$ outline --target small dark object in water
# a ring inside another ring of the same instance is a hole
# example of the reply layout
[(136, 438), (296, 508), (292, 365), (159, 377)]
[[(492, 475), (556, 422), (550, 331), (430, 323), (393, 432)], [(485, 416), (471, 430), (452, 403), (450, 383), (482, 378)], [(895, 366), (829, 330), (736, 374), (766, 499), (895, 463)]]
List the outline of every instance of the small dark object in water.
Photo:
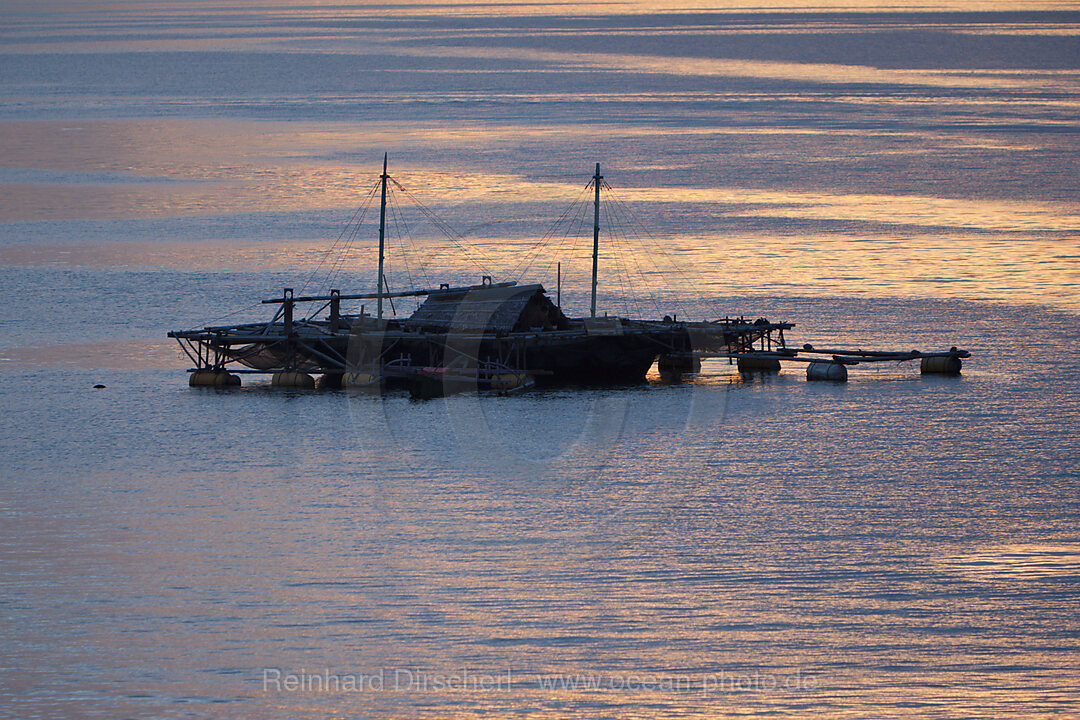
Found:
[(813, 350), (813, 346), (811, 344), (807, 343), (808, 344), (804, 344), (803, 349), (805, 351), (811, 351)]
[(106, 387), (106, 385), (102, 384), (95, 384), (94, 387), (94, 389), (105, 389)]
[(920, 370), (921, 374), (936, 374), (956, 376), (961, 374), (962, 364), (960, 357), (955, 355), (922, 358), (920, 366)]

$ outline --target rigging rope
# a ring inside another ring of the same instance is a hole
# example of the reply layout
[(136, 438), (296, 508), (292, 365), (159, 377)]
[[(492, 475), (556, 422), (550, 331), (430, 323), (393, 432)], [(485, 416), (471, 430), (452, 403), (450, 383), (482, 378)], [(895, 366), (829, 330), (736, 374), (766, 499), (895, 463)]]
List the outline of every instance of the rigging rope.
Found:
[[(532, 247), (526, 250), (521, 260), (510, 273), (510, 277), (519, 281), (529, 269), (541, 251), (554, 236), (562, 222), (568, 222), (562, 239), (564, 240), (574, 228), (578, 218), (578, 212), (584, 211), (575, 211), (579, 204), (584, 208), (587, 191), (593, 186), (591, 181), (582, 188), (578, 195), (549, 229)], [(573, 218), (569, 219), (572, 214)]]
[[(604, 217), (604, 233), (611, 252), (605, 254), (602, 263), (612, 269), (611, 277), (621, 294), (617, 300), (629, 315), (631, 305), (640, 313), (646, 309), (662, 314), (661, 298), (673, 305), (676, 312), (682, 312), (677, 293), (673, 294), (663, 281), (675, 275), (688, 288), (693, 289), (693, 283), (667, 250), (648, 231), (641, 222), (607, 182), (601, 181), (601, 189), (605, 191), (606, 201), (601, 204)], [(589, 191), (594, 189), (594, 181), (590, 181), (564, 211), (544, 236), (527, 250), (510, 276), (520, 281), (546, 249), (551, 259), (537, 266), (550, 272), (558, 259), (558, 254), (569, 245), (569, 252), (575, 257), (592, 226), (589, 215), (593, 205)], [(665, 270), (657, 260), (657, 252), (670, 268)], [(570, 243), (565, 242), (576, 231), (581, 233)], [(559, 230), (563, 230), (562, 237), (553, 242)]]
[[(635, 267), (645, 293), (640, 299), (634, 299), (643, 307), (646, 299), (651, 303), (652, 309), (658, 316), (662, 313), (658, 297), (662, 293), (657, 289), (657, 284), (641, 264), (639, 257), (643, 255), (651, 260), (648, 252), (644, 247), (634, 243), (634, 239), (630, 234), (625, 232), (626, 228), (632, 230), (628, 223), (624, 221), (625, 213), (620, 215), (620, 206), (613, 201), (604, 206), (611, 215), (611, 224), (613, 235), (624, 243), (628, 254)], [(663, 276), (663, 272), (653, 263), (653, 267), (656, 268), (656, 274)]]
[(209, 325), (213, 325), (225, 319), (234, 317), (240, 314), (252, 311), (257, 308), (262, 308), (264, 303), (258, 302), (224, 314), (211, 318), (206, 321)]
[[(610, 251), (605, 253), (605, 264), (613, 270), (611, 277), (618, 288), (623, 309), (629, 317), (632, 304), (639, 313), (646, 308), (661, 314), (661, 297), (681, 313), (678, 292), (672, 294), (664, 281), (673, 273), (683, 287), (696, 291), (694, 284), (662, 243), (653, 236), (608, 183), (602, 180), (600, 186), (605, 193), (605, 200), (602, 204), (606, 238)], [(507, 277), (520, 282), (534, 265), (551, 273), (564, 251), (575, 259), (591, 227), (592, 192), (595, 188), (595, 180), (590, 179), (544, 234), (535, 242), (514, 253), (519, 258)], [(417, 272), (430, 287), (432, 281), (424, 262), (425, 248), (411, 233), (399, 197), (404, 197), (445, 236), (463, 259), (488, 276), (494, 263), (488, 255), (474, 247), (394, 178), (387, 176), (387, 203), (392, 219), (394, 238), (401, 253), (401, 263), (410, 286), (415, 286), (415, 279), (408, 255), (414, 255)], [(340, 253), (331, 263), (326, 282), (332, 284), (344, 267), (365, 220), (381, 188), (381, 179), (369, 189), (362, 204), (353, 213), (345, 227), (322, 257), (297, 294), (302, 294), (335, 253)], [(383, 280), (389, 291), (389, 262)], [(671, 269), (662, 268), (660, 260)]]
[[(604, 213), (610, 229), (609, 235), (612, 251), (611, 255), (618, 269), (622, 271), (627, 277), (631, 288), (641, 287), (652, 304), (655, 311), (659, 314), (659, 308), (652, 293), (652, 288), (648, 279), (642, 271), (636, 257), (638, 253), (627, 237), (620, 232), (620, 226), (615, 220), (613, 212), (608, 206), (604, 205)], [(629, 316), (630, 312), (627, 301), (632, 302), (639, 316), (645, 303), (641, 294), (637, 292), (628, 293), (624, 293), (624, 305)], [(639, 280), (636, 285), (633, 281), (630, 269), (626, 262), (626, 254), (634, 262)]]
[[(399, 215), (397, 208), (397, 204), (394, 200), (394, 193), (391, 191), (388, 195), (388, 205), (391, 207), (394, 219), (394, 224), (395, 237), (401, 252), (402, 263), (404, 267), (406, 276), (410, 287), (416, 287), (411, 270), (408, 263), (408, 255), (402, 237), (401, 228), (404, 226), (407, 232), (407, 227), (404, 222), (403, 218)], [(391, 301), (391, 308), (396, 316), (396, 310)]]
[[(457, 233), (409, 191), (393, 178), (387, 179), (402, 192), (404, 196), (418, 208), (423, 215), (451, 241), (463, 254), (465, 259), (476, 267), (485, 275), (491, 275), (489, 268), (492, 262), (484, 253), (475, 248), (470, 248), (466, 240)], [(479, 261), (472, 257), (473, 254), (478, 255), (483, 262)]]
[(361, 228), (363, 217), (360, 222), (356, 223), (353, 228), (346, 243), (343, 246), (338, 257), (326, 279), (325, 284), (328, 292), (332, 288), (339, 273), (347, 261), (349, 252), (358, 236)]
[[(634, 214), (626, 203), (614, 191), (605, 181), (603, 187), (608, 190), (611, 203), (613, 207), (621, 216), (626, 218), (628, 227), (637, 231), (636, 235), (641, 241), (645, 251), (643, 255), (650, 262), (660, 275), (666, 275), (666, 271), (657, 263), (655, 250), (666, 261), (670, 268), (681, 281), (681, 286), (695, 293), (699, 292), (695, 284), (679, 264), (656, 237), (652, 235), (644, 225)], [(677, 309), (682, 312), (677, 295), (671, 299)], [(645, 240), (649, 241), (647, 247)]]
[[(629, 303), (630, 291), (627, 285), (632, 283), (623, 265), (616, 234), (612, 232), (608, 234), (609, 245), (612, 250), (605, 259), (610, 259), (615, 271), (613, 276), (620, 291), (620, 298), (625, 316), (631, 316)], [(602, 206), (605, 217), (610, 227), (611, 219), (607, 206)]]
[[(346, 244), (351, 243), (364, 219), (376, 192), (378, 191), (381, 185), (381, 180), (370, 189), (361, 205), (356, 209), (331, 246), (324, 254), (315, 268), (301, 287), (298, 294), (302, 294), (330, 256), (336, 249), (338, 244), (350, 230), (355, 222), (355, 228)], [(356, 219), (359, 214), (359, 220)]]

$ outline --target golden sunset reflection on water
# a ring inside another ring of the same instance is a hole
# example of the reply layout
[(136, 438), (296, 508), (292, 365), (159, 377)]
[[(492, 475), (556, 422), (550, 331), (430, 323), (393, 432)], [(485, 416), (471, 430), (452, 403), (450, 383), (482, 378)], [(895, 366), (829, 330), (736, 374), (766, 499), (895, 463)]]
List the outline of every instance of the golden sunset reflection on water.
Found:
[[(607, 284), (638, 287), (638, 294), (662, 298), (675, 293), (721, 295), (790, 292), (822, 296), (837, 292), (859, 296), (925, 297), (1016, 302), (1036, 302), (1071, 310), (1080, 309), (1080, 253), (1064, 254), (1056, 241), (1031, 237), (978, 243), (961, 235), (943, 234), (930, 238), (816, 235), (778, 238), (740, 234), (673, 239), (666, 246), (681, 262), (678, 273), (667, 260), (658, 261), (652, 249), (620, 242), (614, 249), (605, 245), (601, 253), (601, 274)], [(161, 268), (276, 272), (294, 268), (308, 273), (324, 263), (329, 241), (318, 239), (293, 241), (287, 249), (258, 244), (207, 242), (131, 242), (91, 246), (41, 245), (0, 249), (0, 259), (7, 265), (32, 267)], [(440, 236), (427, 236), (408, 243), (409, 257), (394, 257), (389, 264), (397, 283), (406, 282), (405, 266), (415, 273), (421, 262), (431, 282), (458, 275), (463, 268), (460, 251)], [(553, 290), (556, 284), (555, 262), (563, 263), (564, 293), (575, 293), (578, 301), (587, 293), (588, 239), (581, 237), (530, 267), (521, 279), (538, 281)], [(489, 262), (484, 268), (500, 280), (517, 278), (521, 252), (541, 240), (537, 237), (520, 239), (511, 245), (488, 241), (475, 244)], [(360, 238), (344, 258), (349, 270), (342, 290), (367, 291), (374, 257), (375, 237)], [(398, 240), (390, 242), (397, 254)]]
[(587, 68), (628, 73), (652, 73), (665, 75), (740, 78), (804, 81), (834, 84), (862, 83), (990, 90), (1031, 90), (1056, 86), (1047, 79), (1059, 80), (1062, 89), (1075, 90), (1080, 76), (1078, 71), (1057, 71), (1037, 80), (1026, 79), (1024, 71), (999, 72), (932, 70), (896, 70), (854, 65), (840, 65), (703, 58), (646, 56), (588, 52), (557, 52), (499, 47), (494, 49), (458, 48), (414, 49), (410, 53), (420, 56), (484, 58), (489, 59), (515, 59), (553, 63), (566, 70)]
[[(260, 13), (269, 19), (285, 19), (338, 18), (352, 14), (367, 15), (375, 13), (402, 16), (410, 13), (447, 15), (472, 14), (481, 16), (579, 14), (593, 15), (608, 12), (615, 14), (709, 11), (715, 13), (741, 13), (757, 11), (841, 11), (875, 13), (906, 11), (944, 12), (953, 11), (981, 12), (1002, 10), (1004, 4), (999, 0), (977, 0), (970, 2), (955, 0), (928, 2), (921, 0), (897, 0), (886, 5), (870, 0), (816, 0), (812, 3), (796, 3), (791, 0), (769, 0), (728, 4), (721, 8), (694, 0), (626, 0), (598, 3), (565, 3), (549, 4), (523, 0), (492, 3), (487, 0), (471, 0), (449, 4), (441, 0), (392, 0), (370, 7), (366, 5), (337, 5), (308, 0), (234, 0), (226, 6), (206, 0), (195, 0), (179, 3), (174, 0), (135, 0), (128, 2), (107, 2), (81, 3), (68, 0), (49, 0), (43, 3), (15, 2), (13, 8), (23, 6), (53, 13), (93, 13), (115, 18), (161, 17), (176, 20), (227, 17), (246, 12)], [(1067, 0), (1034, 0), (1023, 3), (1023, 9), (1029, 11), (1067, 10), (1074, 6)]]
[(967, 555), (941, 558), (939, 564), (943, 571), (959, 573), (969, 578), (982, 581), (1012, 581), (1021, 582), (1027, 579), (1080, 579), (1080, 545), (1047, 545), (1019, 543), (987, 547), (974, 551)]
[[(487, 270), (505, 277), (570, 204), (581, 201), (589, 166), (581, 161), (547, 177), (423, 165), (427, 148), (454, 146), (460, 150), (567, 142), (571, 131), (557, 126), (428, 128), (420, 126), (404, 132), (376, 124), (366, 127), (192, 121), (8, 124), (7, 152), (15, 166), (0, 202), (0, 217), (10, 222), (95, 218), (104, 221), (301, 212), (321, 214), (321, 223), (284, 243), (251, 237), (220, 242), (208, 237), (88, 245), (66, 236), (0, 248), (3, 261), (18, 265), (161, 266), (265, 270), (315, 267), (374, 185), (380, 146), (396, 145), (407, 157), (390, 172), (416, 199), (435, 208), (480, 253), (492, 259)], [(632, 155), (605, 169), (614, 187), (612, 198), (630, 210), (649, 243), (624, 236), (628, 228), (605, 227), (603, 248), (607, 278), (659, 292), (662, 283), (716, 293), (792, 291), (1041, 301), (1060, 307), (1077, 307), (1080, 250), (1062, 241), (1080, 230), (1080, 204), (1056, 201), (765, 188), (695, 185), (693, 168)], [(818, 158), (827, 157), (821, 141), (836, 142), (836, 164), (848, 162), (844, 153), (916, 158), (937, 152), (970, 152), (991, 146), (1002, 152), (1030, 153), (1036, 148), (993, 138), (942, 133), (925, 136), (886, 131), (872, 136), (850, 135), (846, 145), (823, 131), (805, 128), (763, 130), (745, 127), (663, 129), (598, 127), (573, 132), (574, 137), (644, 142), (661, 135), (693, 140), (743, 141), (745, 152), (769, 159), (778, 142), (819, 143)], [(454, 270), (459, 251), (418, 214), (409, 197), (394, 190), (391, 220), (406, 223), (391, 232), (394, 252), (419, 253), (432, 274)], [(566, 262), (568, 288), (576, 285), (587, 260), (591, 220), (580, 218), (576, 233), (542, 256), (530, 270), (545, 284), (554, 284), (554, 262)], [(371, 214), (351, 246), (348, 267), (370, 267), (376, 233)], [(619, 176), (648, 172), (672, 185), (620, 187)], [(655, 241), (677, 255), (682, 273), (650, 256)], [(836, 232), (823, 232), (811, 223), (839, 224)], [(772, 232), (746, 228), (746, 224), (767, 223)], [(327, 154), (349, 162), (326, 161)]]

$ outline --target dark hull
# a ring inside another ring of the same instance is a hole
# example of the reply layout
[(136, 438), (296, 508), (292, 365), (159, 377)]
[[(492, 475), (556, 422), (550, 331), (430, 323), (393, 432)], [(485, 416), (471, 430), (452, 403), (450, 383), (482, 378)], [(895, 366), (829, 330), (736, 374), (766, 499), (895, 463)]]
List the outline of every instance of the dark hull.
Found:
[(531, 371), (541, 371), (535, 374), (539, 385), (579, 384), (624, 384), (644, 382), (647, 373), (659, 353), (656, 343), (651, 338), (638, 336), (601, 336), (537, 345), (526, 350), (526, 367)]
[(506, 334), (502, 335), (463, 335), (428, 333), (386, 332), (380, 337), (373, 333), (361, 338), (353, 337), (353, 346), (364, 346), (362, 352), (340, 350), (358, 367), (372, 368), (402, 358), (411, 366), (461, 368), (492, 362), (529, 374), (541, 386), (571, 384), (627, 384), (643, 382), (651, 366), (661, 354), (685, 351), (687, 347), (685, 332), (649, 329), (623, 333), (593, 334), (583, 331), (562, 331)]

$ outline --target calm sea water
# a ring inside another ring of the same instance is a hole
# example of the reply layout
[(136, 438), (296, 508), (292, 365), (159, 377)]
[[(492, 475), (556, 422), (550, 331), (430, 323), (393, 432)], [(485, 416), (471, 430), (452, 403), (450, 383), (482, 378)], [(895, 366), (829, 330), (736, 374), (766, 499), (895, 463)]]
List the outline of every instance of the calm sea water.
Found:
[[(0, 388), (4, 420), (0, 446), (0, 716), (13, 718), (638, 717), (914, 717), (1074, 715), (1079, 712), (1080, 331), (1080, 14), (1068, 2), (875, 12), (778, 5), (767, 11), (707, 12), (680, 4), (391, 6), (118, 2), (10, 5), (0, 24)], [(553, 288), (562, 262), (564, 306), (586, 312), (591, 218), (582, 192), (597, 161), (607, 178), (601, 306), (612, 313), (764, 316), (796, 323), (791, 342), (892, 349), (967, 347), (974, 355), (959, 378), (923, 377), (909, 364), (854, 368), (846, 385), (807, 383), (797, 367), (773, 377), (741, 377), (719, 361), (685, 383), (412, 401), (406, 395), (274, 391), (258, 379), (233, 392), (191, 389), (167, 330), (268, 317), (259, 302), (286, 287), (370, 289), (376, 233), (370, 211), (355, 237), (345, 228), (374, 185), (386, 151), (393, 176), (460, 235), (447, 240), (401, 189), (392, 195), (390, 286), (523, 277)]]

